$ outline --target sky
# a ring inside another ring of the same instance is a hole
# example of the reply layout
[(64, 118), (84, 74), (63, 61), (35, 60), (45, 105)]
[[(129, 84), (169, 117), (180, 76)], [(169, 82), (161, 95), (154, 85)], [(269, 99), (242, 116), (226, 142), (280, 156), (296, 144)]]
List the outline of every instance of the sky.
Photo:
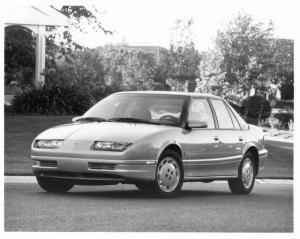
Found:
[(140, 0), (100, 0), (96, 1), (89, 1), (89, 3), (95, 5), (101, 13), (100, 18), (104, 27), (114, 32), (114, 35), (106, 35), (102, 32), (95, 33), (91, 32), (86, 34), (74, 32), (74, 38), (80, 43), (91, 48), (94, 47), (107, 44), (116, 44), (124, 41), (130, 45), (153, 45), (157, 46), (168, 47), (171, 39), (171, 29), (174, 25), (177, 18), (185, 20), (193, 18), (194, 22), (193, 30), (194, 36), (194, 41), (198, 50), (205, 50), (213, 46), (213, 40), (216, 34), (217, 30), (221, 28), (239, 12), (250, 14), (257, 21), (268, 23), (271, 19), (275, 25), (274, 33), (274, 37), (294, 39), (299, 25), (296, 19), (300, 4), (293, 0), (226, 0)]

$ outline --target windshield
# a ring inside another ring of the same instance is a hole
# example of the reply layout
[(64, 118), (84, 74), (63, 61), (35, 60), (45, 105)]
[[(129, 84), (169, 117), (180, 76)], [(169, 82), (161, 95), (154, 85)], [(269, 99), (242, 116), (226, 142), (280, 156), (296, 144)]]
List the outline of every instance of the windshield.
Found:
[(97, 119), (101, 119), (111, 121), (127, 122), (144, 123), (163, 124), (170, 125), (177, 125), (180, 123), (183, 107), (186, 97), (184, 96), (167, 95), (151, 94), (115, 94), (111, 95), (99, 102), (86, 112), (81, 118)]

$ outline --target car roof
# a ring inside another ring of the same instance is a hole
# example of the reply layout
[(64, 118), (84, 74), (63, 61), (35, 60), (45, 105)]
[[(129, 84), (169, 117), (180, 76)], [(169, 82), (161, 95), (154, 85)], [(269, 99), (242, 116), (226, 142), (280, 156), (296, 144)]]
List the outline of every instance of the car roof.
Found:
[(118, 92), (114, 94), (149, 94), (166, 95), (179, 95), (183, 96), (198, 97), (206, 97), (218, 99), (222, 99), (224, 98), (217, 96), (208, 94), (198, 93), (190, 92), (186, 92), (168, 91), (125, 91), (121, 92)]

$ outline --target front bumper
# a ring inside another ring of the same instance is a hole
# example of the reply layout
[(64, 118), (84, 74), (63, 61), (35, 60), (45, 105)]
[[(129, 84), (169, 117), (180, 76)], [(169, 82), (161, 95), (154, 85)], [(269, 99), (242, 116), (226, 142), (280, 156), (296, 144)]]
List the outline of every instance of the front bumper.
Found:
[(63, 157), (35, 156), (31, 155), (32, 163), (33, 163), (32, 167), (34, 175), (39, 176), (57, 178), (62, 178), (68, 180), (73, 180), (79, 184), (89, 184), (92, 182), (102, 184), (113, 182), (117, 183), (120, 182), (127, 183), (125, 182), (144, 181), (153, 181), (155, 178), (156, 164), (156, 160), (125, 160), (99, 159), (77, 158)]

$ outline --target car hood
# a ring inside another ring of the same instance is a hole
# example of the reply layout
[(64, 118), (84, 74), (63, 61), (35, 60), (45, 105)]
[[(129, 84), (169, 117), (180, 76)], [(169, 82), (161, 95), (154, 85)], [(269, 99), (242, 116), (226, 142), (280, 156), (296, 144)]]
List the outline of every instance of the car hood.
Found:
[(129, 142), (133, 143), (140, 139), (156, 133), (160, 131), (164, 131), (172, 129), (173, 127), (161, 125), (142, 124), (117, 122), (102, 122), (100, 123), (95, 122), (91, 123), (76, 123), (64, 125), (59, 126), (51, 128), (43, 132), (37, 136), (37, 139), (51, 139), (74, 140), (94, 141), (96, 140), (125, 142)]

